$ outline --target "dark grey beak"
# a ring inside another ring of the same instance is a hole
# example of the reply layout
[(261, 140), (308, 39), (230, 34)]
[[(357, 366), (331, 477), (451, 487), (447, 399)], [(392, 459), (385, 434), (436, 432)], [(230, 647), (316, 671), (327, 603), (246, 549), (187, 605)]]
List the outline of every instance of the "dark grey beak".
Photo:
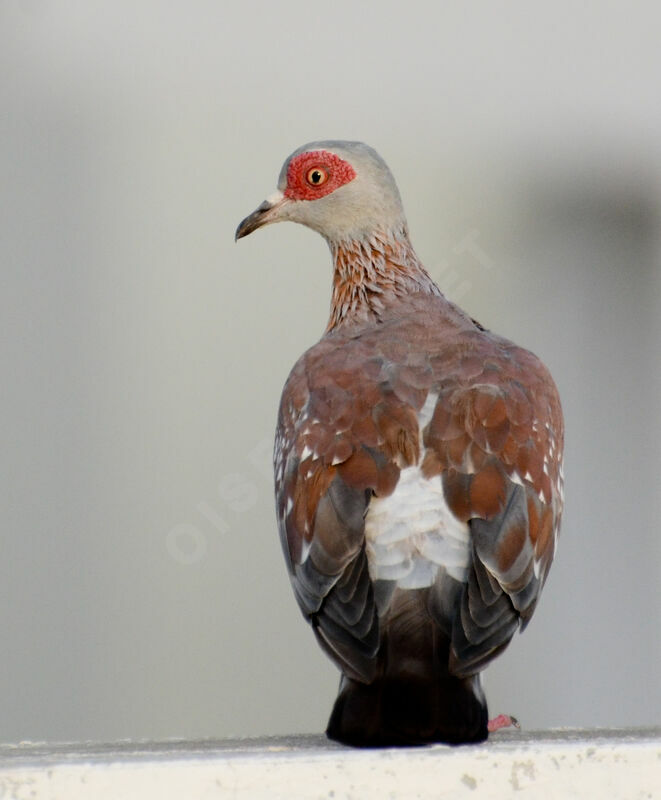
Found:
[(277, 193), (277, 197), (267, 199), (253, 212), (244, 219), (238, 226), (235, 233), (235, 241), (248, 235), (260, 227), (270, 223), (278, 221), (279, 217), (278, 212), (283, 205), (289, 202), (281, 193)]

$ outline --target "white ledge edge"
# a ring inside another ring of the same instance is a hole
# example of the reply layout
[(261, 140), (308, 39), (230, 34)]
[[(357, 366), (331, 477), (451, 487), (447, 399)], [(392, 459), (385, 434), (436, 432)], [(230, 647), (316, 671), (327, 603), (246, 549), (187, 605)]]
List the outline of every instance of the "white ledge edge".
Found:
[(0, 798), (25, 799), (53, 798), (106, 800), (158, 798), (162, 800), (230, 798), (308, 800), (315, 798), (366, 800), (373, 798), (472, 798), (500, 800), (507, 797), (567, 800), (571, 798), (601, 798), (633, 800), (661, 797), (661, 728), (638, 729), (560, 730), (536, 732), (499, 732), (486, 743), (473, 746), (356, 750), (335, 745), (319, 735), (228, 740), (51, 744), (27, 743), (0, 746)]

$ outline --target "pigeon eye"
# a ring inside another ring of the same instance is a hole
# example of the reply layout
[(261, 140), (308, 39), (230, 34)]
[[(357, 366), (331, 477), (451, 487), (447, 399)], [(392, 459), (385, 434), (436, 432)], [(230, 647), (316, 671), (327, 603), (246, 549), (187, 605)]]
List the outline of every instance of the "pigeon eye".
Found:
[(323, 167), (314, 167), (306, 172), (306, 180), (308, 184), (315, 187), (323, 185), (328, 179), (328, 173)]

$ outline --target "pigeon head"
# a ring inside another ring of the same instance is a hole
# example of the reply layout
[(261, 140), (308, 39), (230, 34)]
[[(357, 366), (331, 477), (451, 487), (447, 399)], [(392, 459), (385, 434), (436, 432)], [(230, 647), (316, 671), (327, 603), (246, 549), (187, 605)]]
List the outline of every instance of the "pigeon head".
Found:
[(300, 223), (318, 232), (331, 243), (366, 240), (375, 233), (401, 230), (406, 224), (398, 188), (390, 171), (381, 157), (369, 146), (360, 142), (338, 141), (316, 141), (304, 145), (291, 154), (282, 167), (276, 192), (270, 196), (251, 214), (239, 224), (234, 237), (238, 240), (264, 225), (287, 220)]

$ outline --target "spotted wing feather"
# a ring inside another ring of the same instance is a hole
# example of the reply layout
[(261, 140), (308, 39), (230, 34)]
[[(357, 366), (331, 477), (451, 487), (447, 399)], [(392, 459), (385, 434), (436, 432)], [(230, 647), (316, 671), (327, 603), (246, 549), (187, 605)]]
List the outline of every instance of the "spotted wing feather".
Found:
[[(372, 386), (356, 392), (356, 376), (347, 363), (346, 355), (341, 348), (325, 346), (322, 342), (312, 354), (306, 354), (293, 371), (285, 388), (281, 405), (275, 456), (277, 506), (282, 540), (296, 597), (322, 646), (348, 676), (367, 683), (374, 677), (380, 641), (379, 619), (365, 551), (364, 518), (372, 491), (386, 491), (396, 483), (398, 470), (379, 449), (384, 440), (379, 428), (388, 424), (383, 414), (373, 419), (372, 409), (378, 406), (378, 395)], [(369, 358), (364, 370), (379, 373), (379, 358)]]

